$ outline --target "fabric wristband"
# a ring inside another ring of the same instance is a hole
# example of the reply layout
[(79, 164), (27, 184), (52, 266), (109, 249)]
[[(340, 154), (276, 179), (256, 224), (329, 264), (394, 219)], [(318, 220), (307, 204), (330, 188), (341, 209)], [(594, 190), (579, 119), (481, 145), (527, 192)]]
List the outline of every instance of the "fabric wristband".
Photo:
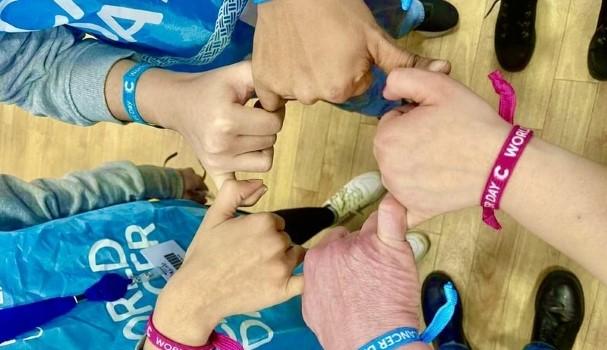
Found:
[(138, 81), (143, 73), (154, 66), (143, 63), (138, 63), (125, 73), (123, 80), (123, 105), (129, 117), (133, 122), (148, 125), (139, 112), (136, 103), (136, 89)]
[(533, 131), (519, 126), (515, 125), (510, 132), (494, 164), (484, 189), (481, 200), (481, 205), (483, 209), (482, 218), (485, 223), (498, 231), (502, 228), (495, 215), (495, 210), (499, 209), (502, 196), (512, 174), (520, 158), (533, 135)]
[(169, 349), (174, 350), (244, 350), (241, 344), (225, 335), (213, 331), (210, 336), (207, 344), (200, 346), (190, 346), (181, 344), (168, 338), (158, 331), (153, 322), (153, 314), (150, 315), (146, 329), (146, 335), (150, 343), (158, 349), (163, 350)]
[[(502, 227), (495, 216), (495, 210), (499, 209), (502, 196), (514, 169), (527, 145), (533, 136), (533, 131), (519, 126), (515, 125), (509, 134), (500, 151), (488, 177), (487, 181), (480, 200), (480, 204), (483, 209), (482, 214), (482, 218), (485, 223), (496, 230), (500, 230)], [(511, 84), (506, 81), (499, 71), (494, 71), (489, 76), (495, 91), (500, 96), (499, 107), (499, 115), (508, 123), (513, 124), (517, 100), (515, 91)]]
[(405, 345), (416, 342), (423, 342), (429, 344), (443, 331), (452, 318), (455, 312), (455, 308), (458, 302), (458, 294), (451, 282), (447, 282), (443, 287), (446, 301), (437, 311), (433, 319), (427, 327), (425, 331), (420, 335), (417, 329), (409, 327), (400, 327), (387, 332), (372, 340), (359, 348), (359, 350), (392, 350), (397, 349)]

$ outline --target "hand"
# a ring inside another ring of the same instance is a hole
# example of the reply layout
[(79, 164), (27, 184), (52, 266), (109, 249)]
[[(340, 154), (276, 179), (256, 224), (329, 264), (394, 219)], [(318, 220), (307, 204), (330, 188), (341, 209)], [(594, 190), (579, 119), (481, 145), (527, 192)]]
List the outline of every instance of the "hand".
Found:
[[(273, 147), (283, 122), (284, 110), (279, 110), (273, 113), (245, 105), (248, 100), (254, 96), (254, 89), (250, 61), (245, 61), (233, 65), (198, 74), (186, 73), (178, 73), (161, 69), (151, 69), (141, 76), (137, 89), (137, 106), (144, 119), (149, 123), (179, 131), (193, 148), (196, 154), (219, 188), (225, 179), (234, 179), (234, 171), (265, 172), (271, 168), (273, 161)], [(124, 59), (113, 66), (105, 85), (107, 103), (113, 115), (120, 120), (129, 121), (122, 103), (122, 76), (134, 63)]]
[(371, 68), (375, 63), (387, 73), (397, 67), (420, 67), (447, 73), (451, 70), (447, 61), (435, 61), (412, 54), (398, 48), (378, 25), (363, 0), (276, 0), (259, 5), (253, 52), (253, 70), (257, 94), (264, 108), (270, 111), (279, 110), (284, 104), (284, 99), (296, 99), (305, 104), (312, 104), (319, 100), (323, 100), (334, 103), (343, 103), (351, 97), (363, 94), (372, 82)]
[[(386, 332), (399, 327), (419, 328), (418, 310), (420, 305), (421, 291), (413, 254), (411, 248), (405, 239), (406, 225), (406, 210), (389, 194), (380, 204), (379, 211), (371, 215), (363, 226), (360, 232), (350, 233), (344, 228), (337, 228), (330, 232), (326, 240), (308, 252), (304, 264), (305, 287), (303, 297), (303, 313), (306, 323), (314, 331), (325, 350), (349, 350), (356, 349)], [(424, 344), (414, 343), (419, 349), (428, 349)]]
[(260, 180), (238, 181), (229, 180), (222, 186), (215, 203), (208, 211), (200, 228), (187, 252), (185, 261), (180, 269), (171, 279), (159, 297), (154, 316), (154, 323), (163, 334), (185, 345), (198, 346), (205, 344), (210, 333), (223, 317), (254, 311), (285, 301), (301, 293), (303, 286), (303, 276), (292, 276), (294, 268), (303, 260), (304, 250), (298, 246), (292, 246), (289, 238), (284, 231), (284, 221), (274, 214), (265, 213), (234, 217), (237, 207), (245, 205), (254, 205), (267, 190)]
[(182, 198), (190, 200), (197, 202), (201, 204), (205, 204), (207, 200), (206, 197), (208, 190), (203, 178), (199, 175), (191, 168), (186, 168), (184, 169), (177, 169), (177, 172), (181, 175), (183, 182), (183, 191)]
[(464, 86), (447, 76), (416, 69), (399, 69), (389, 75), (384, 95), (388, 99), (407, 99), (417, 103), (389, 112), (379, 121), (374, 150), (386, 189), (396, 197), (408, 210), (408, 223), (413, 226), (433, 216), (479, 204), (482, 192), (491, 167), (511, 127), (499, 117), (496, 111), (482, 99)]

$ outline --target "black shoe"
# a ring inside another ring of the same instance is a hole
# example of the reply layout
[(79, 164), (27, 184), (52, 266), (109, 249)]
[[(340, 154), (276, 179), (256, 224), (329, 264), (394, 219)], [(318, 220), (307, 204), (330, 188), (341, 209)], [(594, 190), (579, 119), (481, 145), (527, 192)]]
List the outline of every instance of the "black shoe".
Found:
[(523, 70), (531, 60), (535, 47), (536, 38), (535, 29), (537, 0), (501, 0), (500, 8), (495, 29), (495, 48), (497, 57), (500, 64), (505, 70), (514, 72)]
[(562, 270), (550, 272), (543, 280), (536, 295), (534, 327), (531, 341), (546, 343), (560, 350), (568, 350), (572, 349), (578, 332), (583, 321), (584, 315), (584, 299), (582, 286), (578, 279), (570, 272)]
[[(456, 289), (455, 284), (447, 274), (440, 272), (433, 272), (425, 278), (422, 288), (422, 308), (424, 319), (427, 325), (430, 324), (439, 308), (445, 304), (446, 300), (443, 287), (447, 282), (451, 282)], [(440, 346), (449, 343), (455, 343), (469, 346), (465, 336), (463, 328), (463, 314), (461, 300), (461, 296), (455, 308), (455, 312), (451, 320), (444, 329), (433, 342), (436, 348), (440, 348)]]
[(437, 37), (445, 35), (452, 31), (456, 28), (459, 21), (459, 14), (456, 8), (449, 2), (442, 0), (421, 0), (424, 7), (425, 16), (423, 22), (414, 30), (427, 37)]
[(591, 41), (588, 56), (588, 65), (590, 73), (596, 80), (607, 80), (607, 0), (603, 0), (596, 31)]

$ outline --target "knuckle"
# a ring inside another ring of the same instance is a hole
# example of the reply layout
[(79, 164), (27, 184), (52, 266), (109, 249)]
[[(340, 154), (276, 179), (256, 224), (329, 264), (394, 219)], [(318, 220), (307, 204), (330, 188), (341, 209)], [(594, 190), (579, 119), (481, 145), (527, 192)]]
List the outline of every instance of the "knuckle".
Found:
[(228, 143), (225, 139), (218, 135), (212, 135), (207, 138), (203, 143), (203, 145), (207, 153), (214, 155), (222, 154), (228, 150)]
[(258, 213), (260, 214), (255, 214), (256, 216), (256, 224), (261, 228), (266, 229), (270, 228), (274, 229), (275, 225), (275, 220), (272, 214), (270, 213)]
[(323, 91), (323, 95), (325, 100), (333, 103), (343, 103), (350, 98), (350, 92), (352, 84), (344, 81), (344, 82), (336, 84), (330, 85)]
[(232, 134), (234, 131), (236, 126), (233, 120), (229, 118), (225, 117), (220, 117), (222, 118), (217, 118), (214, 120), (213, 127), (216, 131), (216, 133), (223, 134)]

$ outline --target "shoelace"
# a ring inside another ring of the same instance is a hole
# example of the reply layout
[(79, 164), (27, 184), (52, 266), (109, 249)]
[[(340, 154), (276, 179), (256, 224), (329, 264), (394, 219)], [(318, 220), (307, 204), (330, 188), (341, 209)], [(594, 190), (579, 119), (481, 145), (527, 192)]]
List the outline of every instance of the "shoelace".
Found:
[[(352, 187), (343, 188), (335, 194), (331, 201), (331, 205), (340, 213), (342, 213), (346, 207), (347, 204), (351, 203), (360, 202), (364, 198), (364, 194), (362, 190), (358, 188)], [(358, 208), (355, 209), (358, 210)]]
[[(522, 20), (519, 19), (512, 23), (518, 26), (518, 30), (513, 31), (521, 34), (524, 39), (531, 35), (531, 28), (533, 24), (532, 18), (533, 14), (533, 10), (530, 6), (526, 6), (529, 7), (520, 13), (516, 13), (517, 17), (521, 15)], [(501, 13), (504, 18), (509, 18), (512, 14), (510, 9), (521, 11), (521, 8), (516, 6), (512, 7), (506, 2), (502, 3), (502, 8), (505, 10)], [(484, 18), (487, 18), (493, 11), (495, 7), (501, 0), (495, 0), (487, 13)], [(504, 23), (502, 29), (502, 33), (506, 34), (511, 31), (508, 25), (508, 23)]]

